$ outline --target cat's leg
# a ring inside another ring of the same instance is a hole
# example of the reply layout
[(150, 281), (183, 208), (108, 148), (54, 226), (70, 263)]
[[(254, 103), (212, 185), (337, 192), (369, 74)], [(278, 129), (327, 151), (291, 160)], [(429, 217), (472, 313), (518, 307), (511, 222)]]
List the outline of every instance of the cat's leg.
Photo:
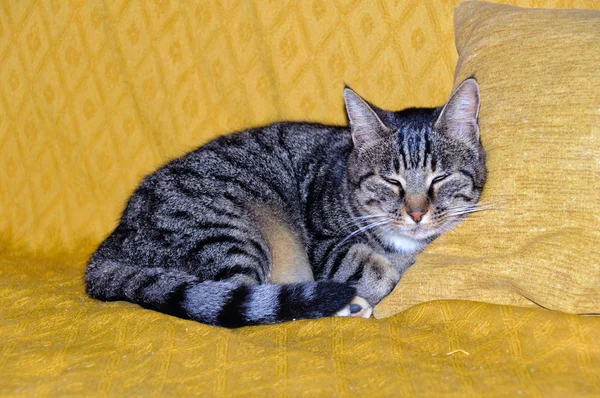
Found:
[(314, 281), (314, 277), (303, 241), (299, 234), (295, 232), (291, 223), (285, 221), (275, 212), (263, 208), (260, 212), (256, 212), (262, 234), (268, 246), (271, 256), (271, 264), (269, 282), (275, 284), (288, 284)]
[(199, 207), (193, 214), (195, 223), (190, 222), (183, 225), (186, 240), (181, 239), (183, 248), (179, 253), (180, 267), (193, 274), (200, 280), (210, 280), (218, 282), (230, 282), (236, 285), (254, 285), (268, 283), (271, 267), (272, 258), (268, 243), (251, 215), (245, 208), (235, 207), (231, 202), (220, 199), (205, 206)]
[(400, 279), (401, 275), (397, 268), (387, 257), (372, 250), (369, 246), (362, 244), (356, 244), (347, 249), (346, 253), (337, 253), (337, 267), (335, 260), (330, 271), (330, 278), (335, 281), (344, 282), (357, 288), (357, 297), (336, 315), (345, 316), (370, 317), (373, 307), (392, 291)]

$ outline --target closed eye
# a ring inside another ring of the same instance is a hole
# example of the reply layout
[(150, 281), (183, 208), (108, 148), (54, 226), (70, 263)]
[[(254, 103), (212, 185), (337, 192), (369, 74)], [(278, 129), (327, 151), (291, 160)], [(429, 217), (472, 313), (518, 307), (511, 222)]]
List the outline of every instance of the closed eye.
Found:
[(440, 175), (436, 177), (431, 181), (428, 192), (429, 197), (433, 197), (434, 195), (434, 185), (442, 181), (448, 177), (449, 177), (450, 174), (443, 174), (445, 175)]
[(434, 184), (442, 181), (448, 177), (449, 177), (449, 174), (446, 174), (435, 177), (432, 181), (431, 184)]
[(390, 184), (398, 187), (401, 189), (402, 189), (402, 185), (400, 181), (397, 180), (392, 178), (382, 177), (386, 182)]

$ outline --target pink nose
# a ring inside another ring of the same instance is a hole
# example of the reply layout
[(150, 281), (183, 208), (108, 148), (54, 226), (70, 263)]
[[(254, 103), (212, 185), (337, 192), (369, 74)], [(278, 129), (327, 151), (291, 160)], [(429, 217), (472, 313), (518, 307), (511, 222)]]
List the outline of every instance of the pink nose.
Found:
[(417, 223), (419, 223), (425, 213), (424, 211), (416, 210), (414, 211), (412, 211), (408, 212), (408, 215)]

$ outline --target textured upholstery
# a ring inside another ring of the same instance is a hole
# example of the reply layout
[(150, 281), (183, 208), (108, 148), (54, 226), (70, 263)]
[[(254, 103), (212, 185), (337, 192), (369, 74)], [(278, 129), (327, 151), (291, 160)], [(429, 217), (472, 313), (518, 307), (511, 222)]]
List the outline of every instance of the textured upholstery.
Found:
[[(148, 1), (58, 1), (6, 0), (0, 6), (0, 395), (76, 396), (241, 395), (313, 396), (397, 395), (501, 396), (525, 394), (539, 396), (599, 393), (600, 385), (599, 319), (562, 313), (460, 301), (429, 302), (384, 320), (327, 319), (228, 331), (148, 311), (127, 303), (102, 303), (86, 298), (82, 279), (86, 258), (115, 225), (122, 207), (141, 177), (162, 163), (222, 133), (286, 118), (345, 123), (341, 94), (344, 81), (376, 104), (389, 108), (442, 104), (451, 89), (457, 56), (453, 36), (453, 7), (457, 1), (436, 0), (374, 1)], [(597, 1), (514, 0), (513, 5), (594, 8)]]
[(1, 264), (3, 271), (0, 288), (2, 322), (0, 328), (0, 395), (19, 393), (24, 396), (190, 396), (340, 396), (504, 396), (595, 396), (600, 390), (600, 349), (598, 345), (598, 319), (548, 311), (468, 302), (437, 301), (414, 307), (396, 316), (380, 320), (330, 318), (317, 321), (299, 321), (275, 326), (253, 327), (230, 331), (197, 324), (143, 309), (128, 303), (100, 304), (85, 298), (80, 280), (81, 272), (73, 268), (63, 269), (42, 262), (37, 268), (27, 260)]

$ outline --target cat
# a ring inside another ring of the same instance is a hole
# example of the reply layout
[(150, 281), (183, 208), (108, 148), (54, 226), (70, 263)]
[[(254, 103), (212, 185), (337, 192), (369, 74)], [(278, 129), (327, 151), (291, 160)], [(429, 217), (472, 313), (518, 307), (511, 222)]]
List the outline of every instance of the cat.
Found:
[(415, 256), (436, 238), (458, 224), (469, 213), (476, 210), (487, 175), (484, 150), (481, 143), (478, 124), (480, 97), (477, 81), (469, 77), (454, 92), (444, 106), (437, 108), (413, 108), (395, 112), (385, 111), (369, 103), (347, 86), (343, 91), (349, 127), (293, 122), (283, 122), (222, 136), (169, 163), (145, 177), (128, 202), (118, 225), (90, 258), (85, 277), (88, 296), (107, 301), (126, 300), (146, 308), (212, 325), (231, 328), (337, 315), (371, 317), (372, 308), (394, 289), (404, 271), (415, 262)]

